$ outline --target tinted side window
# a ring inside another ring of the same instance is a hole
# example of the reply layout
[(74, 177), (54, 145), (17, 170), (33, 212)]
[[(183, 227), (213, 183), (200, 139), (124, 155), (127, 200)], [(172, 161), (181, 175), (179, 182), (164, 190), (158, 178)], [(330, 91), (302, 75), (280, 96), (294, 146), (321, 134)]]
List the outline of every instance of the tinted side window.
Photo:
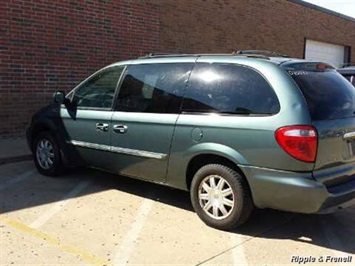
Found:
[(154, 64), (132, 65), (129, 67), (121, 86), (118, 97), (116, 110), (120, 111), (135, 112), (169, 113), (176, 113), (180, 112), (181, 101), (185, 86), (193, 66), (193, 63), (164, 63), (160, 64)]
[(350, 117), (354, 116), (355, 106), (355, 88), (340, 75), (340, 74), (333, 70), (327, 70), (325, 71), (288, 71), (288, 72), (297, 84), (306, 99), (312, 119), (317, 120), (324, 120)]
[(232, 64), (216, 64), (198, 63), (192, 73), (183, 103), (183, 110), (191, 112), (214, 112), (238, 114), (274, 114), (278, 112), (280, 108), (277, 97), (273, 90), (263, 77), (255, 71), (249, 68)]
[(73, 98), (73, 102), (79, 107), (105, 108), (111, 108), (116, 87), (119, 79), (124, 67), (120, 66), (106, 69), (98, 73), (83, 84), (79, 88), (75, 90)]

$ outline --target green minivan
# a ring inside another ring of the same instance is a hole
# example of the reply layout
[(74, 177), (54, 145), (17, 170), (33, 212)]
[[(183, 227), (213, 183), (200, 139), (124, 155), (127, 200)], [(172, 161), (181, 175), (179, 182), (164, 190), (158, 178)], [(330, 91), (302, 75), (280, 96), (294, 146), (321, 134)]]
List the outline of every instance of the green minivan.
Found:
[(27, 132), (28, 143), (32, 151), (35, 164), (40, 173), (51, 176), (59, 175), (66, 166), (86, 165), (121, 175), (150, 181), (190, 191), (192, 205), (199, 217), (207, 224), (216, 228), (228, 230), (242, 224), (248, 219), (254, 208), (268, 208), (303, 213), (316, 213), (333, 211), (355, 203), (355, 88), (331, 66), (324, 63), (289, 58), (273, 53), (253, 51), (241, 51), (234, 54), (208, 55), (149, 55), (137, 59), (115, 63), (95, 72), (66, 95), (60, 91), (56, 92), (52, 103), (34, 114)]

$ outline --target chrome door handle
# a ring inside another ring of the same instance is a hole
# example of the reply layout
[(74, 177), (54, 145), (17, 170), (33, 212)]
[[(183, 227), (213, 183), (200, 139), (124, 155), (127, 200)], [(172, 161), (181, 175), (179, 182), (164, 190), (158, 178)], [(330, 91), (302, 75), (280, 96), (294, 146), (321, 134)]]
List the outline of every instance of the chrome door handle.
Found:
[(108, 130), (109, 125), (105, 123), (96, 123), (96, 129), (104, 132), (107, 132)]
[(129, 128), (125, 125), (120, 125), (121, 124), (117, 125), (114, 125), (113, 128), (114, 131), (120, 133), (126, 133), (128, 129)]

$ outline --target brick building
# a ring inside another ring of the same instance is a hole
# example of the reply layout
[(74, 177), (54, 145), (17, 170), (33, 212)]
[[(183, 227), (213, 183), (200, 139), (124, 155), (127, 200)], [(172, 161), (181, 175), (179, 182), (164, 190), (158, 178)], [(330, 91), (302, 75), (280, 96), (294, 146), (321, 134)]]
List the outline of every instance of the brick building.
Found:
[(139, 56), (151, 52), (186, 53), (227, 53), (237, 49), (263, 49), (277, 51), (295, 57), (318, 57), (333, 55), (332, 62), (355, 62), (355, 20), (297, 0), (268, 0), (260, 1), (238, 0), (79, 0), (60, 0), (49, 1), (41, 0), (11, 1), (1, 0), (0, 15), (0, 138), (22, 136), (32, 113), (51, 99), (52, 93), (56, 90), (69, 90), (94, 71), (112, 62)]

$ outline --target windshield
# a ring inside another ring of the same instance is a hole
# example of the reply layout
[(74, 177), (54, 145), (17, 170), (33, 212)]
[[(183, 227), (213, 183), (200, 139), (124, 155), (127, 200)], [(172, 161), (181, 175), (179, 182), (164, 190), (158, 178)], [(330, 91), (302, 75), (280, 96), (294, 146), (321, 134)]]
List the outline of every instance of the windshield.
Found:
[(304, 96), (308, 104), (312, 120), (323, 120), (336, 119), (354, 116), (355, 110), (355, 88), (344, 78), (340, 74), (333, 70), (317, 71), (292, 71), (288, 71), (289, 74), (297, 84)]

